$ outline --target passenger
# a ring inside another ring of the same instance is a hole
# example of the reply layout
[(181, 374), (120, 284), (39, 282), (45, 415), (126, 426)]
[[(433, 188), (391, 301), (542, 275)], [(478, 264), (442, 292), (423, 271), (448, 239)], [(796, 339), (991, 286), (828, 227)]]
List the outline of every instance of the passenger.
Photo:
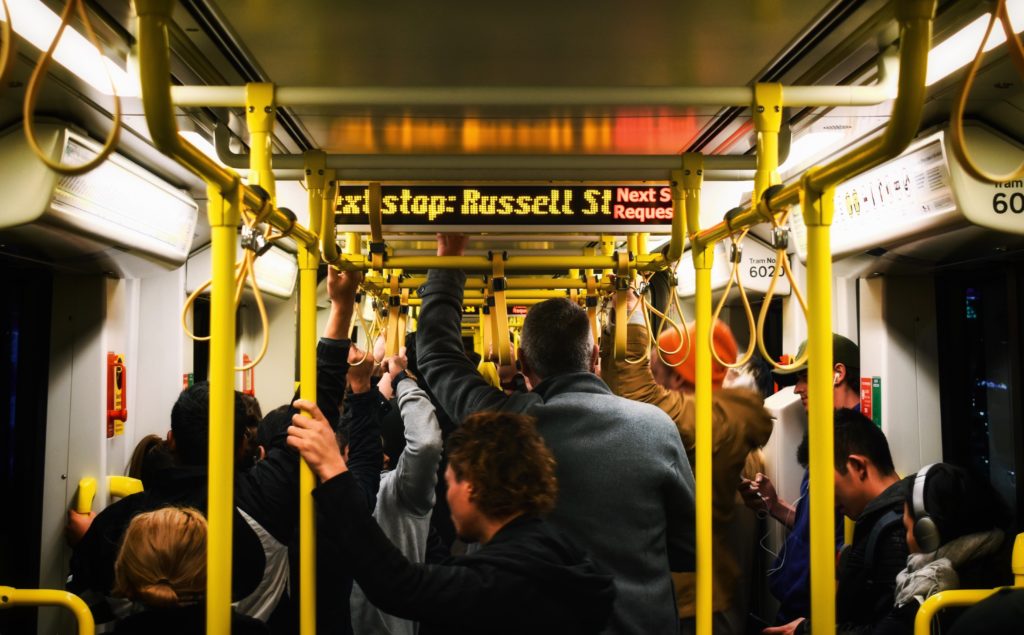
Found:
[(949, 631), (949, 635), (1003, 635), (1018, 631), (1024, 623), (1024, 588), (1004, 588), (964, 612)]
[[(870, 632), (872, 626), (882, 620), (892, 609), (897, 574), (905, 567), (908, 551), (902, 520), (906, 486), (896, 474), (888, 444), (882, 431), (870, 420), (856, 410), (840, 409), (835, 412), (834, 436), (835, 498), (840, 511), (856, 522), (852, 544), (843, 548), (837, 566), (836, 622), (840, 633)], [(802, 632), (800, 625), (805, 621), (802, 617), (774, 629), (766, 629), (766, 633)]]
[(129, 461), (126, 471), (126, 476), (138, 479), (143, 482), (143, 487), (152, 482), (153, 476), (163, 469), (170, 466), (173, 461), (173, 457), (167, 449), (164, 439), (156, 434), (145, 435), (136, 446)]
[[(200, 511), (190, 508), (168, 507), (137, 515), (131, 521), (126, 531), (115, 566), (115, 594), (142, 605), (145, 609), (118, 622), (114, 631), (116, 635), (172, 635), (206, 632), (206, 609), (204, 601), (206, 580), (207, 522)], [(269, 633), (265, 623), (232, 611), (231, 632), (236, 635)]]
[[(878, 635), (909, 635), (914, 632), (914, 623), (919, 606), (933, 594), (952, 589), (985, 589), (1012, 584), (1013, 577), (1009, 562), (1013, 540), (1007, 540), (1004, 531), (1007, 515), (995, 492), (988, 482), (974, 477), (959, 467), (944, 463), (935, 463), (919, 470), (904, 492), (903, 524), (910, 553), (905, 568), (897, 575), (894, 604), (890, 612), (871, 632)], [(944, 633), (961, 612), (946, 611), (940, 620)], [(1008, 632), (1019, 631), (1019, 623)]]
[[(386, 536), (412, 564), (425, 562), (431, 514), (434, 506), (437, 469), (442, 453), (442, 438), (434, 408), (424, 391), (418, 387), (416, 379), (408, 370), (409, 362), (405, 357), (395, 356), (385, 360), (386, 376), (396, 392), (400, 416), (398, 430), (383, 430), (385, 467), (391, 469), (382, 475), (373, 516)], [(415, 634), (415, 623), (388, 614), (372, 605), (357, 584), (353, 586), (351, 597), (353, 631), (357, 634)]]
[[(417, 343), (422, 376), (453, 420), (463, 420), (471, 414), (488, 410), (525, 412), (537, 418), (537, 428), (557, 460), (562, 496), (548, 520), (591, 554), (596, 564), (614, 575), (618, 598), (609, 626), (609, 633), (675, 633), (679, 625), (669, 571), (692, 571), (694, 566), (694, 495), (692, 473), (674, 424), (659, 408), (617, 397), (593, 371), (599, 358), (585, 310), (567, 299), (553, 299), (533, 306), (525, 318), (518, 358), (534, 390), (509, 396), (485, 383), (465, 356), (460, 330), (465, 273), (455, 270), (432, 270), (420, 292), (422, 302)], [(440, 235), (438, 256), (461, 255), (466, 238)]]
[[(809, 617), (810, 611), (809, 545), (810, 541), (809, 524), (808, 438), (806, 431), (797, 452), (797, 461), (805, 470), (800, 489), (800, 496), (794, 504), (789, 503), (779, 497), (770, 478), (760, 473), (752, 480), (744, 479), (740, 485), (740, 492), (747, 506), (756, 511), (766, 512), (790, 530), (769, 574), (769, 589), (779, 602), (776, 624), (786, 624), (800, 617)], [(846, 337), (833, 333), (833, 407), (860, 410), (859, 393), (860, 358), (858, 346)], [(806, 363), (794, 369), (774, 372), (781, 378), (796, 374), (795, 392), (807, 410), (807, 368)], [(842, 545), (843, 524), (839, 511), (835, 523), (837, 552)], [(806, 339), (798, 349), (797, 360), (803, 355), (807, 345)]]
[(313, 494), (323, 522), (319, 536), (336, 544), (370, 601), (386, 612), (421, 624), (419, 633), (599, 633), (607, 624), (616, 591), (610, 576), (600, 573), (578, 547), (541, 518), (554, 507), (557, 490), (554, 458), (537, 433), (533, 418), (509, 413), (483, 413), (469, 417), (449, 438), (448, 495), (453, 521), (461, 538), (484, 545), (475, 554), (451, 558), (440, 565), (413, 564), (391, 543), (361, 503), (356, 486), (321, 414), (309, 403), (315, 418), (295, 416), (288, 442), (298, 449), (322, 481)]
[[(206, 510), (209, 427), (209, 386), (203, 381), (182, 392), (172, 410), (167, 444), (176, 462), (155, 476), (153, 486), (108, 506), (94, 521), (72, 553), (68, 589), (81, 595), (87, 593), (97, 622), (105, 622), (117, 617), (117, 608), (107, 601), (114, 583), (114, 564), (121, 538), (134, 515), (170, 505), (184, 505)], [(298, 510), (298, 457), (285, 446), (271, 448), (266, 458), (247, 472), (236, 472), (234, 477), (233, 560), (233, 594), (239, 612), (267, 621), (278, 605), (288, 581), (287, 545), (295, 532)], [(317, 394), (323, 410), (331, 421), (336, 421), (348, 367), (349, 342), (347, 336), (353, 309), (353, 300), (360, 276), (330, 271), (327, 283), (333, 306), (317, 351)], [(234, 436), (237, 457), (244, 455), (243, 439), (248, 421), (245, 401), (236, 390), (234, 402)], [(370, 474), (376, 479), (379, 468)]]
[[(764, 445), (769, 439), (773, 425), (760, 396), (749, 390), (722, 388), (729, 369), (712, 357), (713, 420), (713, 591), (714, 631), (721, 634), (740, 633), (745, 630), (746, 610), (731, 610), (739, 593), (741, 571), (735, 556), (736, 543), (731, 531), (737, 518), (737, 496), (736, 489), (749, 454)], [(666, 353), (659, 355), (657, 349), (650, 349), (650, 364), (628, 363), (648, 353), (649, 335), (640, 310), (634, 310), (639, 300), (631, 291), (627, 308), (632, 314), (627, 330), (626, 360), (615, 361), (611, 336), (604, 338), (602, 349), (603, 377), (614, 393), (622, 397), (656, 405), (673, 419), (691, 464), (694, 460), (696, 357), (693, 347), (696, 336), (694, 324), (687, 328), (689, 346), (683, 346), (679, 331), (669, 328), (659, 336), (659, 345)], [(696, 577), (691, 573), (673, 574), (678, 612), (684, 634), (694, 632)], [(731, 363), (736, 360), (738, 347), (730, 329), (720, 321), (716, 321), (712, 332), (715, 349), (721, 359)], [(748, 537), (751, 544), (756, 540), (752, 533)]]

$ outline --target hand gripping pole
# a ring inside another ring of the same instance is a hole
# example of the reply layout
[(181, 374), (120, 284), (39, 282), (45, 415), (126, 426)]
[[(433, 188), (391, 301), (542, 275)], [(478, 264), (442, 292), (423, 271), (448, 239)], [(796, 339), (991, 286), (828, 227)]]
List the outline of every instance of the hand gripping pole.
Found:
[(390, 294), (388, 298), (388, 314), (385, 346), (386, 356), (390, 357), (398, 354), (399, 346), (399, 330), (401, 302), (401, 293), (399, 287), (399, 282), (400, 276), (397, 272), (393, 272), (389, 277), (390, 289)]
[(630, 283), (629, 260), (629, 252), (616, 252), (617, 266), (615, 284), (615, 326), (614, 357), (615, 361), (624, 361), (626, 357), (627, 329), (627, 306)]

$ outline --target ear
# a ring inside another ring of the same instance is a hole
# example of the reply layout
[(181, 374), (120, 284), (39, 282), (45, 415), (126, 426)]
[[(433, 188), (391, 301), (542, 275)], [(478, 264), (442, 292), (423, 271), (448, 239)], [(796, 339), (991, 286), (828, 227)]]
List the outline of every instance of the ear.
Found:
[(176, 449), (176, 445), (172, 430), (168, 430), (166, 437), (166, 445), (168, 450), (173, 453)]
[(259, 444), (258, 449), (258, 456), (257, 461), (263, 461), (266, 457), (267, 453), (265, 447)]
[(836, 363), (834, 366), (834, 380), (836, 386), (841, 385), (845, 379), (847, 375), (847, 369), (844, 363)]
[(597, 369), (600, 358), (600, 352), (598, 346), (595, 344), (592, 349), (591, 358), (589, 364), (589, 370), (591, 373), (595, 373)]
[(520, 362), (521, 366), (521, 372), (525, 375), (531, 372), (528, 360), (522, 347), (517, 347), (516, 354), (516, 359)]
[(867, 458), (861, 455), (850, 455), (847, 459), (847, 464), (848, 470), (852, 471), (858, 480), (864, 480), (867, 478), (868, 464), (869, 462)]

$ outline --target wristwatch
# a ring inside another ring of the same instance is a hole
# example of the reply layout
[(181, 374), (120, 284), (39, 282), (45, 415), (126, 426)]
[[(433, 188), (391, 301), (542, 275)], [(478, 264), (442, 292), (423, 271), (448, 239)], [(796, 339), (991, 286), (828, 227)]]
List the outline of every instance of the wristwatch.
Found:
[(392, 381), (392, 385), (397, 388), (402, 380), (407, 378), (411, 380), (416, 381), (415, 377), (407, 373), (406, 369), (403, 369), (393, 376)]

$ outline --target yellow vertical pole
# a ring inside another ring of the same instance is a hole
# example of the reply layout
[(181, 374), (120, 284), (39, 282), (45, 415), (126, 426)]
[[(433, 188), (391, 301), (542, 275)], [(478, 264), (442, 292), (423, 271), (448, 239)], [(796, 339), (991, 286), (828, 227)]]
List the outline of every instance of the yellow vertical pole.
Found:
[[(313, 245), (299, 244), (297, 258), (299, 269), (298, 322), (299, 336), (299, 370), (300, 398), (315, 403), (317, 396), (316, 373), (316, 302), (317, 272), (320, 262), (320, 255), (315, 242)], [(313, 472), (305, 460), (300, 460), (299, 477), (299, 631), (301, 635), (316, 635), (316, 537), (313, 492), (316, 482)], [(322, 152), (307, 155), (306, 178), (309, 208), (309, 230), (319, 237), (323, 228), (324, 204), (328, 183), (333, 177), (324, 167), (325, 158)]]
[(759, 202), (766, 189), (770, 186), (781, 182), (778, 172), (778, 139), (781, 128), (783, 89), (780, 83), (760, 83), (755, 85), (754, 102), (752, 106), (756, 137), (756, 166), (753, 195), (752, 199), (755, 205)]
[(211, 226), (212, 268), (209, 391), (209, 432), (207, 585), (206, 627), (208, 633), (231, 633), (231, 611), (233, 496), (234, 456), (234, 392), (235, 310), (234, 296), (237, 231), (242, 207), (241, 187), (223, 195), (217, 186), (209, 185), (208, 190), (208, 219)]
[(832, 297), (830, 227), (834, 213), (834, 187), (825, 188), (825, 192), (816, 192), (809, 186), (810, 170), (804, 177), (801, 192), (801, 205), (807, 230), (808, 252), (807, 266), (808, 278), (808, 386), (809, 474), (811, 625), (814, 635), (835, 633), (835, 560), (832, 369)]
[(250, 185), (258, 185), (269, 193), (272, 201), (277, 199), (274, 178), (271, 169), (272, 143), (272, 134), (275, 117), (274, 94), (274, 85), (269, 83), (251, 83), (246, 85), (246, 119), (250, 137), (250, 171), (248, 180)]
[[(695, 391), (696, 425), (695, 434), (696, 535), (696, 635), (711, 635), (713, 602), (712, 505), (712, 395), (710, 339), (712, 310), (711, 271), (715, 245), (711, 244), (693, 245), (692, 250), (696, 279), (695, 307), (696, 319), (694, 346), (696, 382)], [(694, 233), (700, 230), (700, 194), (703, 178), (703, 157), (698, 153), (684, 153), (681, 174), (683, 206), (690, 231)]]
[(648, 251), (648, 242), (649, 234), (645, 232), (637, 233), (637, 254), (646, 254)]

